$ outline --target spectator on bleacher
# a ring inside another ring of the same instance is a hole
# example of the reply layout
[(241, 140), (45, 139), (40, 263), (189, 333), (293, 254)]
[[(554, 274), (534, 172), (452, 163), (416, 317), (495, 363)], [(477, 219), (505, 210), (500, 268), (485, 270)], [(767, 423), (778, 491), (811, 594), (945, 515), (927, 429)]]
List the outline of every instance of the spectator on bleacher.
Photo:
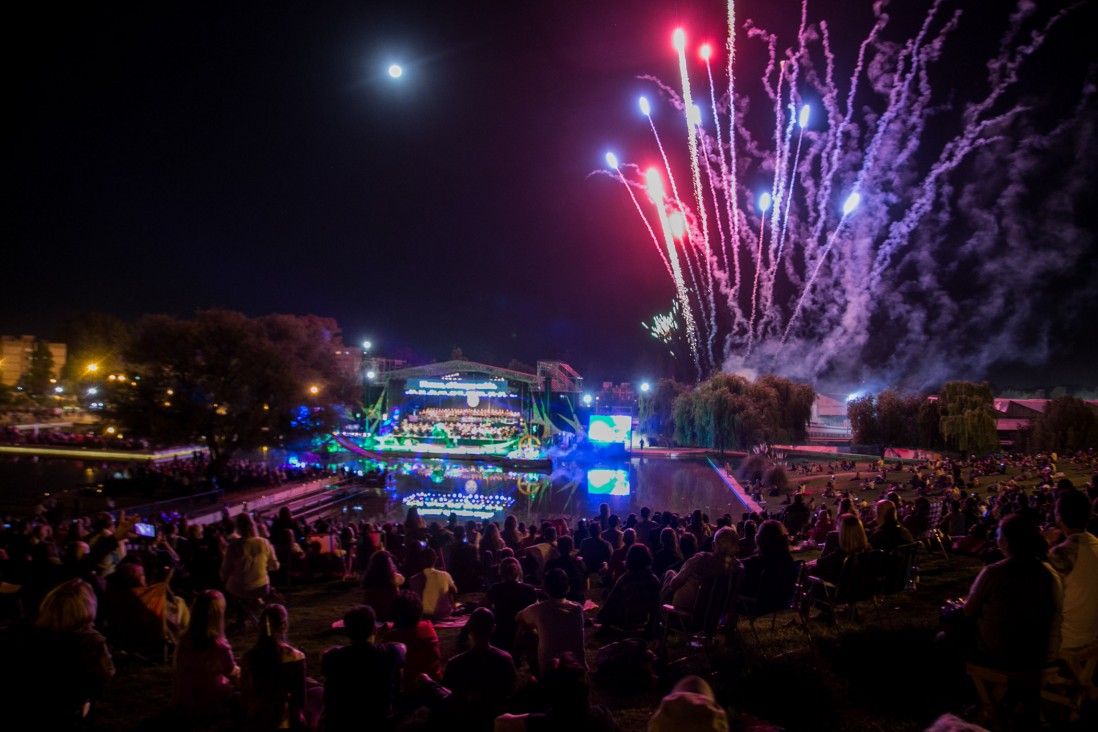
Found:
[(205, 590), (198, 594), (192, 606), (190, 624), (176, 648), (173, 687), (173, 703), (180, 713), (198, 720), (211, 721), (228, 713), (228, 704), (233, 692), (233, 681), (239, 679), (240, 669), (236, 664), (231, 647), (225, 636), (226, 601), (222, 594), (214, 590)]
[(537, 602), (537, 593), (534, 587), (522, 582), (522, 569), (517, 559), (511, 557), (501, 560), (500, 567), (501, 580), (488, 589), (487, 598), (496, 617), (496, 629), (493, 634), (492, 644), (513, 654), (517, 627), (516, 616), (521, 610)]
[(228, 544), (219, 574), (227, 592), (237, 603), (239, 614), (237, 624), (242, 626), (247, 620), (256, 621), (256, 612), (270, 592), (269, 572), (277, 570), (280, 566), (273, 546), (267, 539), (257, 535), (255, 522), (248, 513), (240, 513), (235, 520), (235, 526), (239, 537)]
[(1056, 520), (1063, 539), (1049, 549), (1048, 560), (1060, 576), (1063, 584), (1063, 599), (1061, 635), (1061, 645), (1064, 650), (1073, 650), (1087, 645), (1098, 638), (1098, 538), (1086, 530), (1090, 517), (1092, 506), (1086, 494), (1076, 490), (1064, 491), (1056, 503)]
[(383, 730), (393, 729), (395, 706), (401, 683), (400, 671), (405, 661), (405, 649), (401, 644), (375, 643), (377, 616), (369, 605), (360, 605), (350, 609), (344, 616), (344, 629), (351, 641), (351, 645), (331, 647), (322, 655), (322, 670), (325, 678), (323, 727), (326, 732), (346, 732), (363, 729), (368, 721)]
[(872, 548), (888, 552), (900, 546), (915, 542), (911, 532), (898, 521), (896, 504), (891, 500), (886, 500), (877, 501), (876, 508), (877, 526), (869, 537)]
[(404, 576), (398, 571), (390, 553), (384, 549), (373, 554), (364, 574), (363, 582), (364, 594), (364, 603), (373, 609), (378, 620), (386, 623), (392, 619), (391, 606), (405, 580)]

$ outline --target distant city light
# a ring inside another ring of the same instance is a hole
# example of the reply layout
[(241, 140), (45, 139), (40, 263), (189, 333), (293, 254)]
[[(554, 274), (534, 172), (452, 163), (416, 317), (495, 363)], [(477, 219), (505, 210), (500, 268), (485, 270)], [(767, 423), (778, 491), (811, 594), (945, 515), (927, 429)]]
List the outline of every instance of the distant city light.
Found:
[(587, 406), (591, 405), (593, 401), (593, 398), (591, 394), (585, 394), (582, 399), (583, 403)]

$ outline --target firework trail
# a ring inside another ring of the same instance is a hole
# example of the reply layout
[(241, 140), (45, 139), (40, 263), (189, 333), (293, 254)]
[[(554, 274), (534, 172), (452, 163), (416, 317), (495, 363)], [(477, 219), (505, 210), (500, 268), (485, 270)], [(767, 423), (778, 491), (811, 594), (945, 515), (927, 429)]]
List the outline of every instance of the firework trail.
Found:
[[(903, 349), (942, 352), (930, 328), (970, 341), (950, 357), (957, 374), (977, 372), (995, 360), (989, 349), (1018, 341), (1038, 311), (1010, 300), (1006, 289), (991, 285), (973, 294), (963, 270), (1009, 272), (1016, 290), (1084, 264), (1090, 238), (1074, 220), (1070, 203), (1092, 191), (1096, 146), (1081, 130), (1094, 130), (1094, 69), (1073, 69), (1082, 91), (1070, 106), (1025, 88), (1023, 68), (1084, 4), (1049, 12), (1026, 0), (997, 21), (1003, 31), (989, 61), (964, 60), (965, 70), (984, 69), (964, 86), (976, 91), (960, 102), (952, 86), (958, 48), (966, 49), (966, 32), (981, 33), (991, 26), (985, 9), (968, 25), (959, 0), (930, 0), (924, 16), (914, 22), (882, 0), (873, 4), (870, 27), (845, 63), (825, 19), (814, 19), (803, 1), (792, 45), (779, 53), (779, 35), (740, 18), (734, 1), (727, 2), (727, 90), (718, 94), (708, 44), (699, 53), (709, 85), (710, 123), (704, 124), (691, 92), (685, 29), (671, 34), (681, 89), (673, 90), (653, 78), (662, 100), (682, 115), (687, 129), (687, 161), (694, 191), (689, 203), (679, 197), (669, 153), (663, 146), (647, 99), (642, 102), (672, 193), (666, 196), (662, 176), (610, 166), (630, 194), (673, 281), (678, 317), (658, 321), (659, 333), (682, 326), (696, 370), (704, 376), (712, 369), (769, 371), (808, 380), (860, 368), (889, 370), (902, 379), (920, 367), (901, 363)], [(739, 63), (754, 62), (766, 104), (753, 106)], [(646, 187), (664, 236), (661, 241), (632, 187)], [(1037, 241), (1057, 248), (1039, 268), (1030, 261)], [(1044, 226), (1032, 219), (1035, 211), (1058, 211), (1057, 227)], [(1012, 169), (989, 172), (997, 158)], [(1001, 200), (1019, 202), (1007, 215)], [(1053, 171), (1064, 176), (1049, 187)], [(840, 82), (844, 63), (851, 76)]]

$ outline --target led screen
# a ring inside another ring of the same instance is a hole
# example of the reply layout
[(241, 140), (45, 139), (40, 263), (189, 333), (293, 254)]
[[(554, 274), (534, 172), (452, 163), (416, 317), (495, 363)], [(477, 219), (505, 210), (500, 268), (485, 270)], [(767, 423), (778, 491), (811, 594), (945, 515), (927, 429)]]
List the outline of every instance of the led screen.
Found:
[(611, 469), (599, 468), (587, 470), (587, 478), (588, 494), (593, 495), (603, 495), (626, 496), (630, 494), (630, 488), (628, 471), (619, 469)]
[(628, 416), (614, 415), (592, 415), (590, 418), (588, 435), (591, 442), (599, 443), (628, 445), (630, 438), (632, 418)]

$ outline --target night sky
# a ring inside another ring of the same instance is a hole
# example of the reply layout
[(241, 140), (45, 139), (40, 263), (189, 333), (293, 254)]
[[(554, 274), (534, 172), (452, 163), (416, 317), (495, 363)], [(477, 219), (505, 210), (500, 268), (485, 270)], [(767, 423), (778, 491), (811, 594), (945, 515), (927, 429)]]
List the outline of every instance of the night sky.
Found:
[[(650, 379), (667, 349), (642, 330), (640, 322), (670, 307), (674, 291), (627, 196), (611, 178), (592, 176), (609, 148), (629, 159), (654, 156), (646, 122), (636, 111), (636, 96), (654, 89), (637, 75), (654, 74), (674, 85), (678, 73), (669, 33), (678, 24), (721, 48), (726, 32), (725, 3), (675, 0), (472, 2), (431, 2), (32, 4), (7, 24), (8, 142), (4, 296), (0, 332), (53, 337), (67, 315), (89, 308), (129, 319), (156, 311), (187, 317), (197, 308), (224, 307), (255, 316), (276, 312), (333, 316), (350, 344), (371, 338), (377, 352), (423, 361), (444, 360), (456, 346), (469, 358), (494, 364), (562, 357), (592, 381)], [(1055, 337), (1068, 339), (1054, 360), (990, 374), (1003, 382), (1076, 380), (1094, 383), (1094, 241), (1077, 279), (1055, 284), (1072, 308), (1037, 314), (1063, 325)], [(1078, 20), (1034, 67), (1032, 85), (1057, 87), (1058, 64), (1070, 63), (1074, 89), (1095, 53), (1078, 48), (1095, 8), (1087, 2)], [(838, 47), (858, 41), (871, 19), (861, 3), (812, 2), (813, 14), (831, 17)], [(740, 2), (737, 12), (781, 33), (796, 29), (799, 2)], [(391, 62), (404, 64), (404, 77), (393, 81), (385, 71)], [(1095, 231), (1092, 212), (1079, 214), (1076, 223)]]

